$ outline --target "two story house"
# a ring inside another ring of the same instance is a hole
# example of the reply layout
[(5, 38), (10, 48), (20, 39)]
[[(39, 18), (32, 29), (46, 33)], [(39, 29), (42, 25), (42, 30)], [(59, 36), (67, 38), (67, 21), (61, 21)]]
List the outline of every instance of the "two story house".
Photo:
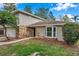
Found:
[[(13, 13), (17, 16), (17, 20), (18, 32), (18, 37), (22, 38), (23, 37), (42, 37), (51, 38), (55, 38), (59, 40), (59, 41), (63, 41), (63, 26), (65, 23), (61, 21), (49, 21), (40, 17), (37, 16), (24, 11), (21, 11), (17, 10)], [(12, 37), (16, 37), (16, 30), (12, 28), (8, 28), (7, 31), (7, 36)]]

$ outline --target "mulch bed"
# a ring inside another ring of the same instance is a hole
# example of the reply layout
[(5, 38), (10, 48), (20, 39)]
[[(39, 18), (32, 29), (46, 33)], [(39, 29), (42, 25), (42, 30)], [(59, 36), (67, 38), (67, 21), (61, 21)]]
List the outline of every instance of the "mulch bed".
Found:
[[(58, 41), (57, 39), (53, 38), (34, 38), (30, 39), (31, 41), (32, 39), (35, 40), (45, 43), (52, 44), (60, 45), (64, 47), (70, 47), (75, 48), (77, 46), (72, 46), (68, 45), (63, 41)], [(5, 39), (6, 40), (0, 41), (1, 42), (8, 42), (18, 40), (23, 39), (21, 38), (10, 38), (9, 40)]]
[(68, 45), (67, 46), (66, 42), (62, 41), (58, 41), (57, 39), (51, 38), (33, 38), (33, 40), (37, 40), (45, 43), (52, 44), (61, 45), (63, 47), (68, 48), (66, 47), (76, 48), (76, 46)]

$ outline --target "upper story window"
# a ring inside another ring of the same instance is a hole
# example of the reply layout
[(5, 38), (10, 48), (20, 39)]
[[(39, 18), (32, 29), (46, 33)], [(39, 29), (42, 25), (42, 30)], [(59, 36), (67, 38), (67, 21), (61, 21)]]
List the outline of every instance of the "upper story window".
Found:
[(18, 25), (19, 23), (19, 14), (16, 14), (16, 21)]

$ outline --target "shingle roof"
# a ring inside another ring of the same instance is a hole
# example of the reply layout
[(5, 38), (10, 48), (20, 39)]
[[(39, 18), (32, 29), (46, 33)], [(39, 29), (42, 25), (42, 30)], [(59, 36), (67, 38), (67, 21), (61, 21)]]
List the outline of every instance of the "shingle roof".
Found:
[(38, 22), (28, 26), (31, 26), (29, 27), (38, 26), (45, 26), (50, 24), (51, 25), (62, 25), (66, 24), (62, 21), (49, 21), (46, 19), (40, 17), (32, 14), (24, 11), (17, 10), (13, 12), (15, 13), (13, 14), (16, 14), (20, 12), (21, 13), (22, 13), (26, 15), (30, 15), (28, 16), (34, 17), (38, 19), (43, 20), (42, 22)]
[(31, 25), (29, 26), (41, 26), (52, 25), (62, 25), (66, 24), (62, 21), (44, 21), (42, 22), (38, 22)]

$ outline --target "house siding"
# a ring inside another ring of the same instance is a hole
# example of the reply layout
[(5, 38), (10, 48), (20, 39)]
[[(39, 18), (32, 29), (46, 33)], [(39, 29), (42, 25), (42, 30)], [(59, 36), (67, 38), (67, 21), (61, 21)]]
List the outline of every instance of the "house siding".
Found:
[(36, 27), (36, 37), (45, 37), (46, 36), (45, 33), (45, 29), (47, 28), (43, 27)]
[(59, 41), (65, 41), (63, 39), (63, 35), (62, 26), (57, 26), (57, 37)]
[(29, 36), (29, 33), (27, 29), (28, 26), (37, 22), (43, 21), (36, 18), (23, 14), (19, 13), (18, 17), (19, 15), (18, 27), (19, 25), (19, 37), (25, 37)]
[[(55, 26), (56, 27), (56, 37), (53, 37), (53, 32), (52, 32), (52, 37), (50, 37), (50, 38), (57, 38), (59, 41), (65, 41), (63, 40), (63, 32), (62, 32), (62, 26)], [(47, 37), (47, 35), (46, 35), (46, 27), (36, 27), (36, 37)], [(47, 26), (47, 27), (50, 27), (50, 26)], [(51, 26), (53, 28), (54, 26)], [(49, 37), (48, 38), (49, 38)]]
[(27, 26), (33, 24), (37, 22), (41, 21), (43, 21), (36, 18), (32, 17), (28, 15), (26, 15), (19, 13), (19, 22), (18, 26), (22, 25)]
[[(31, 16), (20, 13), (19, 13), (18, 17), (19, 15), (18, 21), (19, 19), (18, 23), (19, 29), (19, 37), (25, 37), (30, 36), (28, 35), (34, 36), (30, 33), (29, 35), (29, 32), (30, 30), (31, 32), (31, 28), (29, 31), (28, 30), (27, 30), (29, 25), (39, 22), (40, 22), (44, 21)], [(38, 36), (42, 37), (46, 37), (46, 27), (45, 26), (49, 26), (53, 27), (55, 24), (54, 25), (52, 24), (47, 25), (49, 24), (45, 25), (44, 28), (43, 26), (35, 27), (35, 36), (38, 37)], [(59, 41), (63, 41), (62, 27), (63, 26), (58, 26), (57, 24), (56, 29), (57, 33), (56, 31), (56, 37)], [(32, 31), (32, 32), (33, 32), (34, 31)], [(53, 32), (52, 31), (52, 33), (53, 33)], [(52, 36), (53, 38), (53, 35)]]

